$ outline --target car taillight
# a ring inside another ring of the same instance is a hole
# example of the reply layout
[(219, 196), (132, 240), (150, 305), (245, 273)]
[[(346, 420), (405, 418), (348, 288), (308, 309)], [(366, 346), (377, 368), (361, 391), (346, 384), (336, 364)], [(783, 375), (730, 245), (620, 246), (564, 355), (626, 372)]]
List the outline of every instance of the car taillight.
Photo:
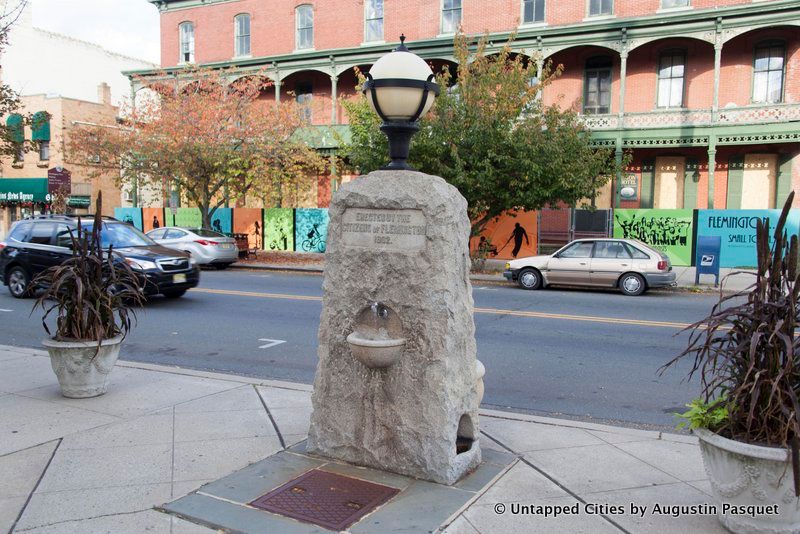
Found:
[(214, 245), (218, 245), (220, 243), (214, 242), (216, 241), (202, 240), (196, 240), (195, 242), (204, 246)]
[(4, 242), (0, 242), (0, 250), (4, 249), (6, 247), (6, 243)]
[(657, 265), (657, 269), (661, 271), (666, 271), (668, 268), (668, 262), (664, 260), (660, 260)]

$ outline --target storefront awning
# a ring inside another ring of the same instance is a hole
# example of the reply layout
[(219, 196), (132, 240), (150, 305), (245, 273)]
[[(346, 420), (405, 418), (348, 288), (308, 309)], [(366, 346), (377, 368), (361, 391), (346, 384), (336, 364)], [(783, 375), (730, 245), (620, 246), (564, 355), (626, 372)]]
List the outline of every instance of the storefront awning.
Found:
[(0, 178), (0, 202), (6, 203), (49, 202), (48, 185), (48, 178)]

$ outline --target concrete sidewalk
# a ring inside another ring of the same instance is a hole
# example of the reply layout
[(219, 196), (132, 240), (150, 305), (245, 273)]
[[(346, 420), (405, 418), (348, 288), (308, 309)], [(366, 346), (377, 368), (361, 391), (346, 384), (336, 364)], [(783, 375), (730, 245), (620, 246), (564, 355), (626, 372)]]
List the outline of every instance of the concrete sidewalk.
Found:
[[(79, 400), (62, 398), (46, 352), (0, 345), (0, 532), (75, 533), (196, 533), (212, 531), (153, 509), (305, 439), (311, 408), (309, 386), (120, 361), (112, 374), (108, 394), (97, 398)], [(714, 503), (694, 437), (485, 410), (481, 411), (481, 447), (515, 454), (513, 464), (440, 526), (448, 533), (540, 532), (725, 533), (712, 515), (653, 514), (654, 505), (684, 505)], [(519, 505), (577, 507), (579, 514), (554, 517), (513, 513)], [(437, 504), (434, 499), (414, 512), (433, 515)], [(629, 513), (631, 504), (648, 509), (643, 515)], [(383, 524), (380, 532), (392, 532), (391, 524)]]
[[(754, 281), (754, 270), (723, 268), (720, 271), (720, 283), (724, 292), (737, 292), (748, 288)], [(304, 273), (324, 273), (324, 263), (314, 263), (307, 265), (295, 265), (247, 262), (233, 264), (232, 267), (238, 269), (248, 269), (297, 272)], [(698, 284), (695, 283), (696, 268), (676, 266), (672, 268), (676, 273), (676, 280), (678, 287), (686, 289), (717, 290), (714, 286), (714, 276), (702, 274)], [(491, 260), (486, 260), (485, 268), (487, 272), (482, 274), (474, 273), (469, 276), (473, 282), (511, 284), (501, 275), (505, 264), (505, 260)]]

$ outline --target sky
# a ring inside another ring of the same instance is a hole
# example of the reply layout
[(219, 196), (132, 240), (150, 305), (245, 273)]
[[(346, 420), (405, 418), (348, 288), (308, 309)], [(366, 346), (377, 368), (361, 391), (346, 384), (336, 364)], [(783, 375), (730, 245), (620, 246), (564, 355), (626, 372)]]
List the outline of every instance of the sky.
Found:
[(109, 50), (160, 64), (160, 44), (159, 17), (157, 8), (146, 0), (29, 0), (32, 8), (32, 21), (34, 26), (98, 44)]

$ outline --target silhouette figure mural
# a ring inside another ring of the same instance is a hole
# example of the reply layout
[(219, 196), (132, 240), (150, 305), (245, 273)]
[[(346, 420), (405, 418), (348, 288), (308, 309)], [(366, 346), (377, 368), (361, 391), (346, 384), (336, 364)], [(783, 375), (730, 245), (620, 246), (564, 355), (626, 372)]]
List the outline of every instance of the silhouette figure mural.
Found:
[(516, 257), (522, 247), (523, 237), (526, 244), (530, 244), (529, 238), (527, 233), (523, 227), (517, 221), (511, 235), (504, 245), (503, 244), (503, 249), (513, 238), (514, 242), (514, 248), (512, 251), (512, 255), (515, 259)]
[(686, 266), (691, 265), (691, 256), (693, 240), (693, 211), (683, 209), (677, 210), (635, 210), (617, 209), (614, 214), (614, 237), (618, 237), (639, 240), (667, 254), (674, 265)]
[(295, 234), (293, 209), (289, 208), (269, 208), (264, 211), (264, 248), (269, 250), (278, 251), (289, 251), (294, 250), (295, 246), (294, 235)]

